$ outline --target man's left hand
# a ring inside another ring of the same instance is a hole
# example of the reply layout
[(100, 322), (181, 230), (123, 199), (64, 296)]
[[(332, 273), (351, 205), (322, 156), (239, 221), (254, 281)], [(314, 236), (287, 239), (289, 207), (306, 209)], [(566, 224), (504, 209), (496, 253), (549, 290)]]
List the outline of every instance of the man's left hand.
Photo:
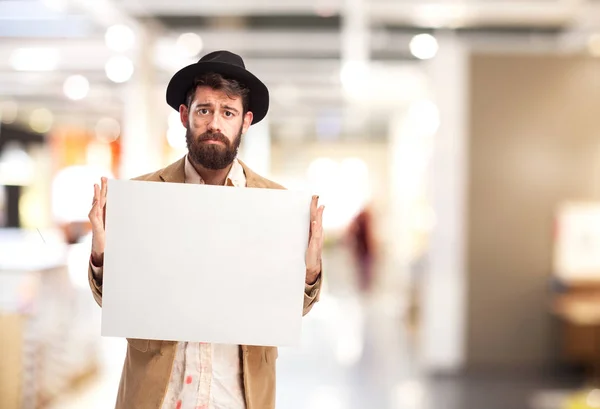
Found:
[(310, 209), (310, 221), (309, 242), (306, 254), (306, 278), (305, 282), (310, 285), (316, 282), (321, 272), (321, 266), (323, 242), (323, 235), (322, 218), (324, 206), (318, 206), (318, 196), (313, 196)]

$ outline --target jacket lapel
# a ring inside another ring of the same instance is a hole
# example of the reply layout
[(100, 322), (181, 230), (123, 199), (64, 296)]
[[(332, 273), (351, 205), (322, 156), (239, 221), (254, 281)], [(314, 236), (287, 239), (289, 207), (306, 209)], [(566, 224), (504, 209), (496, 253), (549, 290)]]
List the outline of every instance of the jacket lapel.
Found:
[(185, 183), (185, 155), (184, 157), (163, 169), (160, 173), (160, 179), (165, 182), (172, 183)]
[(246, 178), (246, 186), (252, 188), (263, 188), (267, 187), (263, 178), (258, 175), (245, 165), (242, 161), (238, 159), (238, 161), (242, 167), (244, 171)]

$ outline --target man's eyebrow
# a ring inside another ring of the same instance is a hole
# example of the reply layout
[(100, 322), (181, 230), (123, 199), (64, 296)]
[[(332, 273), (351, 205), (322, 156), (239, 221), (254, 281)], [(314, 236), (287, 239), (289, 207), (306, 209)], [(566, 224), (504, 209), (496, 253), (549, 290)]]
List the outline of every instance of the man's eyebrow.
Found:
[(239, 111), (235, 108), (231, 106), (227, 105), (223, 105), (223, 108), (229, 110), (233, 111), (237, 113), (239, 113)]

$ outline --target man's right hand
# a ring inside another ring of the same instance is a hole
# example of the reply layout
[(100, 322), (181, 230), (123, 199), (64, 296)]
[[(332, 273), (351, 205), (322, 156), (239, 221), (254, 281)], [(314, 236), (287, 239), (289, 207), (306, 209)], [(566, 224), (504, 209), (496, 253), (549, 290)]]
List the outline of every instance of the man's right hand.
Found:
[(106, 206), (107, 184), (107, 177), (101, 177), (101, 187), (96, 184), (94, 186), (94, 197), (92, 207), (88, 216), (92, 226), (92, 245), (91, 260), (94, 266), (101, 267), (103, 266), (105, 245), (105, 216)]

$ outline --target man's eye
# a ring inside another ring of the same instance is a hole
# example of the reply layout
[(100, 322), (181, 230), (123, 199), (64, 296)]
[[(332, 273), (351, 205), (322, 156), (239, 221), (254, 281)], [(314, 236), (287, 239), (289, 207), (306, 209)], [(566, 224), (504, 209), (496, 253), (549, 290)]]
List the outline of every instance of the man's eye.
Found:
[(228, 117), (232, 117), (233, 115), (233, 113), (229, 111), (225, 111), (225, 116)]
[(209, 113), (209, 110), (207, 109), (201, 109), (197, 112), (199, 112), (199, 114), (205, 115)]

